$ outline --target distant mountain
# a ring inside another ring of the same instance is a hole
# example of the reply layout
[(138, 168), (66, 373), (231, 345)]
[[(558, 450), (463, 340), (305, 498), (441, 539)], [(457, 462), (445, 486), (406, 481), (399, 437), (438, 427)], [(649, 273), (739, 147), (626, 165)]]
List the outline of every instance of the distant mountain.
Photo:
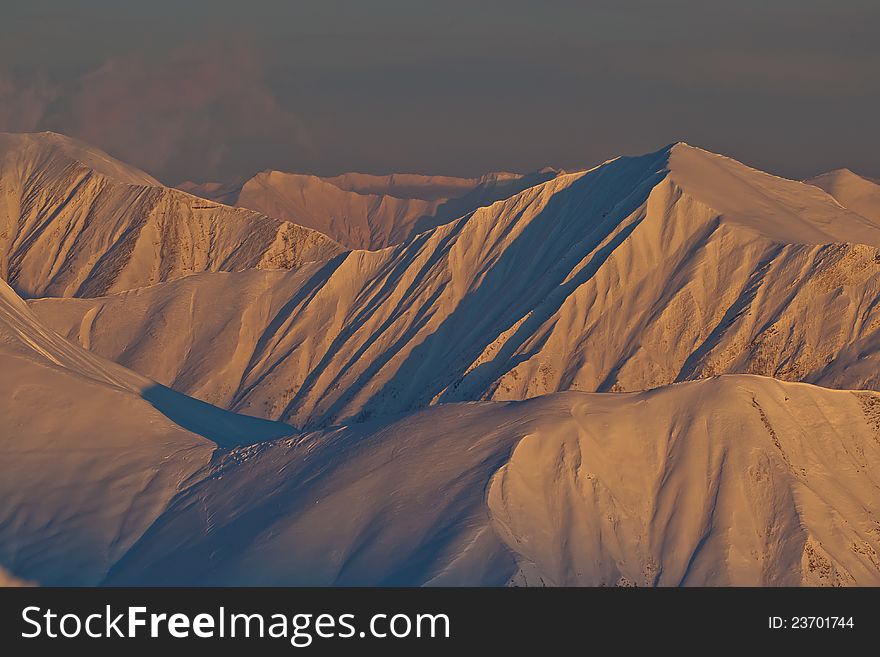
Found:
[(561, 390), (610, 391), (638, 390), (723, 373), (752, 373), (843, 388), (880, 388), (880, 226), (842, 207), (819, 188), (762, 173), (729, 159), (681, 143), (649, 155), (616, 159), (589, 171), (562, 175), (380, 252), (356, 251), (293, 271), (201, 275), (96, 300), (35, 300), (31, 306), (49, 325), (89, 348), (176, 389), (235, 411), (309, 427), (361, 420), (451, 401), (523, 399)]
[(829, 193), (842, 205), (880, 224), (880, 184), (872, 179), (857, 175), (848, 169), (839, 169), (819, 175), (805, 182), (819, 187)]
[(461, 178), (407, 174), (381, 176), (353, 173), (328, 178), (275, 171), (262, 172), (241, 183), (182, 183), (179, 188), (196, 195), (232, 205), (247, 208), (318, 230), (349, 248), (360, 249), (379, 249), (402, 242), (411, 235), (451, 221), (479, 207), (510, 196), (557, 176), (559, 172), (552, 169), (544, 169), (530, 174), (494, 173), (477, 178)]
[(53, 133), (25, 134), (0, 134), (0, 276), (25, 296), (95, 296), (169, 280), (200, 271), (230, 271), (254, 268), (289, 268), (338, 253), (343, 248), (325, 236), (306, 228), (251, 212), (219, 205), (160, 185), (151, 177), (75, 140)]

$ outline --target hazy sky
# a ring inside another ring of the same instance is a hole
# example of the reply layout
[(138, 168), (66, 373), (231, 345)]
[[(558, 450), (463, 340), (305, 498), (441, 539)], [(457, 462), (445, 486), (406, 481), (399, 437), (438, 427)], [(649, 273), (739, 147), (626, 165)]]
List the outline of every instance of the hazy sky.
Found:
[(350, 170), (375, 172), (408, 171), (469, 175), (490, 170), (531, 170), (547, 165), (570, 167), (591, 165), (618, 154), (646, 152), (681, 139), (789, 177), (801, 177), (839, 166), (880, 177), (880, 0), (750, 0), (456, 1), (383, 0), (245, 1), (0, 0), (0, 130), (21, 131), (51, 129), (83, 138), (169, 182), (229, 178), (268, 168), (329, 174)]

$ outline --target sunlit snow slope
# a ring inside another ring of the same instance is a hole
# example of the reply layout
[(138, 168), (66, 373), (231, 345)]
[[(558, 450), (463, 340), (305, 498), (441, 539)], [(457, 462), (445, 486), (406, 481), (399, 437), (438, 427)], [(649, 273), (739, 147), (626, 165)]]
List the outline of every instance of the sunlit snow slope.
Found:
[(382, 176), (352, 173), (327, 178), (276, 171), (262, 172), (239, 184), (202, 183), (183, 183), (179, 188), (202, 197), (253, 210), (318, 230), (350, 248), (377, 249), (402, 242), (411, 235), (451, 221), (479, 207), (510, 196), (559, 175), (554, 169), (546, 169), (529, 174), (493, 173), (477, 178), (463, 178), (401, 174)]
[(26, 134), (0, 134), (0, 276), (24, 296), (94, 296), (172, 279), (200, 271), (231, 271), (252, 268), (292, 268), (304, 262), (341, 252), (341, 247), (326, 236), (309, 229), (249, 211), (222, 206), (158, 184), (151, 177), (75, 140), (52, 133)]
[(442, 405), (398, 420), (349, 427), (232, 451), (214, 462), (202, 480), (187, 489), (111, 572), (109, 583), (267, 584), (628, 585), (863, 585), (880, 583), (880, 428), (880, 395), (837, 391), (752, 376), (728, 376), (633, 394), (557, 393), (525, 402)]
[[(459, 179), (360, 175), (298, 181), (321, 192), (296, 195), (298, 207), (375, 250), (346, 250), (314, 230), (161, 187), (150, 177), (66, 137), (47, 135), (0, 136), (0, 265), (0, 352), (0, 580), (43, 584), (880, 585), (880, 394), (860, 389), (880, 387), (880, 223), (849, 195), (849, 177), (825, 188), (773, 176), (681, 142), (642, 157), (619, 157), (591, 170), (557, 175), (495, 197), (473, 197), (454, 214), (371, 212), (353, 197), (443, 204), (464, 188)], [(325, 184), (343, 199), (326, 205)], [(238, 192), (216, 185), (215, 195)]]
[(818, 176), (807, 181), (808, 183), (821, 188), (830, 194), (842, 205), (876, 222), (880, 222), (880, 185), (876, 182), (858, 175), (847, 169), (838, 169)]
[(647, 156), (616, 159), (587, 172), (563, 175), (380, 252), (355, 251), (293, 271), (201, 275), (100, 299), (34, 301), (32, 307), (49, 325), (94, 351), (186, 393), (233, 410), (308, 427), (363, 419), (449, 401), (522, 399), (560, 390), (609, 391), (637, 390), (722, 373), (753, 373), (844, 388), (876, 388), (880, 383), (880, 226), (846, 209), (817, 187), (768, 175), (723, 157), (681, 143)]
[(95, 584), (161, 512), (185, 482), (207, 464), (217, 443), (231, 446), (292, 433), (288, 426), (234, 415), (166, 389), (145, 378), (73, 345), (42, 326), (5, 283), (0, 282), (0, 527), (0, 566), (23, 579), (55, 584)]

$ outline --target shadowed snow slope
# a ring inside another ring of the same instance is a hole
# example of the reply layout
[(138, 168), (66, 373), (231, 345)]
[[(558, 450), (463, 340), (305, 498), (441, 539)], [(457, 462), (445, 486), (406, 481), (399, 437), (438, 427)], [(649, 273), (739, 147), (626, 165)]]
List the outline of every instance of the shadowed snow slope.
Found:
[(237, 270), (252, 268), (292, 268), (307, 260), (329, 256), (342, 250), (335, 242), (315, 231), (249, 211), (222, 206), (158, 184), (148, 176), (72, 139), (51, 133), (29, 134), (0, 134), (0, 276), (24, 296), (92, 296), (168, 280), (198, 271)]
[(880, 397), (742, 375), (714, 378), (633, 394), (558, 393), (519, 403), (446, 404), (396, 420), (348, 427), (226, 452), (186, 489), (110, 573), (109, 584), (380, 584), (721, 585), (880, 584), (880, 501), (878, 497)]
[(285, 435), (292, 430), (287, 426), (231, 414), (162, 387), (145, 378), (73, 345), (41, 326), (25, 305), (5, 283), (0, 282), (0, 453), (0, 564), (21, 578), (48, 584), (95, 584), (160, 513), (186, 480), (207, 464), (216, 445), (206, 435), (227, 446)]
[(768, 175), (726, 158), (678, 143), (648, 156), (619, 158), (587, 172), (565, 174), (379, 252), (355, 251), (293, 271), (205, 274), (99, 299), (33, 301), (32, 308), (52, 327), (82, 345), (180, 391), (235, 411), (312, 427), (408, 411), (438, 402), (523, 399), (559, 390), (610, 391), (636, 390), (723, 373), (754, 373), (848, 389), (880, 386), (880, 229), (864, 217), (847, 210), (817, 187)]
[(838, 169), (818, 176), (805, 182), (824, 190), (836, 199), (841, 205), (874, 221), (880, 223), (880, 184), (862, 177), (847, 169)]
[(377, 249), (402, 242), (410, 235), (451, 221), (479, 207), (510, 196), (559, 175), (555, 170), (546, 169), (530, 174), (494, 173), (478, 178), (462, 178), (400, 174), (384, 176), (350, 173), (330, 178), (273, 171), (262, 172), (241, 184), (183, 183), (179, 188), (197, 195), (253, 210), (318, 230), (350, 248)]

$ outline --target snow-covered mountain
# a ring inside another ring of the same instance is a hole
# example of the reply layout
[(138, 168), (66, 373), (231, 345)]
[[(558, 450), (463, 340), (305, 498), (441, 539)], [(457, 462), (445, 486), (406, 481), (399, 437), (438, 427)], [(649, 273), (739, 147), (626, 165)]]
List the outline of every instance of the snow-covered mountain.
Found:
[(873, 180), (858, 175), (846, 168), (829, 171), (805, 182), (821, 188), (830, 194), (842, 205), (880, 224), (880, 184)]
[(45, 328), (7, 285), (0, 280), (0, 452), (0, 566), (23, 579), (56, 584), (96, 584), (164, 509), (186, 480), (207, 465), (218, 443), (229, 447), (291, 434), (291, 426), (235, 415), (181, 395), (72, 344)]
[(357, 425), (229, 452), (216, 460), (199, 482), (187, 488), (110, 573), (109, 583), (352, 585), (836, 585), (880, 583), (880, 497), (878, 491), (880, 394), (828, 390), (753, 376), (725, 376), (633, 394), (556, 393), (524, 402), (444, 405), (394, 420)]
[(25, 296), (94, 296), (169, 280), (199, 271), (230, 271), (254, 268), (290, 268), (343, 251), (341, 247), (323, 234), (282, 220), (272, 219), (254, 212), (222, 206), (158, 184), (153, 178), (75, 140), (54, 133), (16, 134), (0, 133), (0, 276)]
[[(56, 135), (0, 136), (4, 263), (0, 294), (0, 412), (0, 582), (51, 584), (758, 585), (880, 585), (880, 393), (880, 318), (880, 223), (838, 187), (785, 180), (680, 142), (645, 156), (617, 158), (587, 171), (557, 174), (466, 207), (457, 216), (364, 224), (412, 227), (387, 237), (390, 247), (349, 251), (317, 232), (268, 215), (217, 205), (202, 219), (192, 204), (214, 204), (172, 189), (86, 146)], [(349, 175), (316, 181), (346, 195), (440, 202), (468, 186), (452, 180)], [(323, 191), (301, 207), (326, 220)], [(285, 244), (281, 232), (307, 236)]]
[(179, 188), (196, 195), (231, 205), (247, 208), (317, 230), (349, 248), (358, 249), (378, 249), (402, 242), (411, 235), (454, 220), (476, 208), (513, 195), (525, 189), (555, 177), (559, 172), (550, 168), (524, 175), (501, 172), (474, 178), (393, 174), (385, 176), (351, 173), (329, 178), (267, 170), (239, 183), (183, 183)]
[(639, 390), (720, 373), (754, 373), (842, 388), (880, 387), (880, 314), (880, 226), (846, 209), (817, 187), (772, 176), (723, 157), (681, 143), (649, 155), (613, 160), (589, 171), (562, 175), (379, 252), (356, 251), (292, 271), (200, 275), (99, 299), (37, 300), (31, 306), (49, 325), (82, 345), (183, 392), (236, 411), (310, 427), (365, 419), (450, 401), (523, 399), (560, 390), (609, 391)]

